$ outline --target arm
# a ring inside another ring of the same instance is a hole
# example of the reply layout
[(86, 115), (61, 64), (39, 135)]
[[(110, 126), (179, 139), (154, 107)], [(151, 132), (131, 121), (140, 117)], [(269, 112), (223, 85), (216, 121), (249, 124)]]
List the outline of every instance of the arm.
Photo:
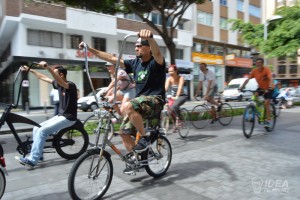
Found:
[(167, 92), (169, 88), (170, 84), (170, 78), (168, 78), (165, 83), (165, 91)]
[(180, 76), (178, 87), (178, 88), (177, 92), (176, 97), (179, 97), (182, 92), (184, 84), (184, 80), (183, 76)]
[(245, 85), (247, 85), (248, 81), (249, 83), (250, 78), (248, 78), (242, 85), (239, 89), (242, 90), (244, 89)]
[[(90, 47), (86, 44), (83, 42), (82, 41), (79, 45), (79, 49), (83, 49), (85, 45), (87, 48), (87, 50), (99, 58), (111, 63), (116, 64), (118, 59), (118, 58), (114, 56), (111, 54), (95, 49)], [(120, 66), (123, 68), (125, 67), (124, 62), (121, 58), (120, 62)]]
[[(30, 69), (30, 72), (33, 74), (39, 79), (48, 83), (52, 83), (54, 81), (47, 76), (32, 69)], [(28, 69), (28, 66), (24, 65), (25, 66), (21, 66), (21, 70), (24, 71), (28, 71), (29, 67)]]
[(195, 92), (195, 96), (198, 96), (199, 95), (199, 91), (202, 90), (202, 81), (199, 81), (196, 93)]
[(59, 85), (67, 89), (69, 89), (69, 84), (57, 73), (46, 63), (48, 62), (42, 61), (39, 64), (39, 66), (41, 66), (48, 70), (51, 74), (57, 83)]
[(212, 88), (211, 89), (212, 81), (214, 80), (208, 80), (208, 83), (205, 96), (208, 96), (209, 93)]
[(153, 56), (155, 60), (158, 64), (163, 65), (164, 63), (164, 58), (160, 51), (159, 47), (155, 40), (153, 39), (153, 35), (151, 31), (143, 29), (137, 34), (141, 37), (140, 38), (148, 40), (152, 53)]

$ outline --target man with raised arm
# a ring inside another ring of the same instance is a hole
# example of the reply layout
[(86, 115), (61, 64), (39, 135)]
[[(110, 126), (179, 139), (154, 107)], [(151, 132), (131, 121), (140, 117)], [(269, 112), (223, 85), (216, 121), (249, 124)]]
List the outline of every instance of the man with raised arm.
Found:
[[(45, 142), (47, 138), (50, 134), (54, 134), (58, 131), (64, 128), (72, 126), (76, 122), (77, 116), (77, 90), (76, 85), (72, 82), (66, 80), (67, 74), (67, 70), (62, 66), (58, 66), (50, 67), (46, 62), (42, 61), (39, 64), (39, 66), (49, 71), (52, 75), (53, 79), (52, 79), (47, 76), (32, 69), (29, 70), (33, 74), (39, 79), (53, 85), (53, 88), (57, 89), (59, 94), (59, 114), (45, 121), (40, 124), (41, 127), (33, 127), (33, 142), (29, 158), (23, 158), (15, 157), (21, 164), (33, 168), (38, 162), (38, 161), (43, 159), (43, 150)], [(22, 66), (22, 70), (26, 71), (30, 69), (26, 66)]]
[[(165, 94), (165, 82), (166, 76), (165, 69), (166, 67), (164, 58), (160, 51), (159, 46), (153, 38), (153, 33), (149, 30), (143, 29), (138, 34), (139, 38), (135, 45), (136, 58), (129, 60), (120, 60), (120, 66), (128, 73), (133, 73), (136, 86), (136, 97), (128, 102), (124, 106), (124, 112), (129, 117), (125, 117), (120, 128), (120, 132), (124, 146), (130, 152), (134, 151), (138, 153), (145, 151), (149, 147), (150, 143), (146, 138), (145, 131), (143, 124), (143, 118), (152, 117), (159, 115), (164, 106)], [(118, 58), (108, 53), (97, 50), (88, 46), (83, 42), (78, 46), (83, 49), (84, 45), (91, 53), (104, 60), (113, 63), (117, 63)], [(141, 137), (136, 146), (131, 137), (131, 124), (135, 127)], [(130, 173), (132, 169), (125, 168), (124, 173)]]

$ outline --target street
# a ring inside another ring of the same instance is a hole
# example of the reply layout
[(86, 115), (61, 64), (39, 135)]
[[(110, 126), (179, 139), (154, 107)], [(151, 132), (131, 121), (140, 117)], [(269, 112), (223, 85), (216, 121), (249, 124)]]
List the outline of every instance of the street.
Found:
[[(243, 136), (240, 116), (236, 117), (229, 126), (225, 127), (217, 123), (208, 126), (204, 129), (197, 130), (192, 128), (189, 136), (185, 139), (181, 139), (177, 133), (167, 136), (171, 143), (173, 151), (172, 163), (166, 175), (158, 179), (154, 179), (145, 172), (139, 173), (135, 176), (129, 176), (122, 173), (125, 165), (111, 150), (114, 169), (114, 176), (110, 187), (103, 199), (133, 200), (142, 199), (158, 200), (193, 199), (274, 199), (300, 199), (300, 191), (298, 187), (300, 183), (300, 177), (298, 173), (300, 167), (299, 148), (300, 137), (298, 133), (300, 128), (299, 120), (300, 106), (289, 109), (283, 110), (276, 124), (275, 131), (268, 133), (257, 123), (252, 138), (247, 139)], [(37, 200), (70, 199), (67, 187), (68, 175), (74, 161), (68, 161), (61, 158), (55, 153), (49, 153), (45, 155), (45, 161), (41, 163), (33, 170), (28, 170), (13, 158), (19, 154), (15, 151), (17, 144), (10, 134), (0, 135), (3, 145), (8, 171), (6, 191), (2, 199), (7, 200), (15, 200), (24, 199)], [(125, 151), (118, 136), (112, 139), (120, 150)], [(22, 137), (27, 133), (21, 133)]]

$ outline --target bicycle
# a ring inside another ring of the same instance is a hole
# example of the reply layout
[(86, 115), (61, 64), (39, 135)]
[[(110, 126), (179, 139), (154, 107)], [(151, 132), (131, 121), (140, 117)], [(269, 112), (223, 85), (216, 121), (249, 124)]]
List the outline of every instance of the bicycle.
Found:
[[(102, 105), (108, 102), (106, 101), (101, 103), (99, 102), (97, 102), (98, 108), (95, 110), (94, 110), (93, 114), (89, 116), (83, 121), (83, 125), (85, 130), (88, 134), (89, 135), (98, 135), (98, 133), (99, 129), (97, 128), (99, 124), (102, 124), (104, 128), (106, 123), (107, 123), (104, 117), (107, 111), (102, 109), (100, 109), (104, 106)], [(121, 121), (119, 116), (118, 118), (114, 112), (113, 119), (113, 123), (111, 123), (110, 128), (110, 133), (108, 136), (108, 140), (110, 140), (113, 138), (115, 130), (115, 127), (116, 123)], [(95, 144), (94, 143), (90, 141), (89, 144), (91, 146), (95, 146)], [(105, 99), (101, 96), (100, 96), (102, 101)]]
[[(84, 130), (83, 125), (80, 120), (77, 119), (74, 125), (60, 130), (56, 133), (54, 133), (46, 141), (49, 145), (45, 145), (43, 149), (55, 149), (56, 151), (61, 157), (69, 160), (78, 158), (79, 156), (87, 150), (89, 140), (87, 132)], [(32, 143), (33, 143), (30, 136), (25, 136), (28, 138), (24, 141), (22, 141), (17, 132), (15, 128), (14, 123), (22, 123), (40, 127), (40, 125), (30, 119), (20, 115), (12, 113), (12, 109), (18, 108), (18, 104), (23, 81), (27, 74), (30, 70), (32, 66), (38, 64), (33, 62), (30, 66), (28, 71), (24, 72), (23, 76), (19, 75), (22, 74), (20, 68), (14, 81), (13, 86), (14, 92), (17, 84), (19, 81), (18, 87), (16, 103), (5, 104), (5, 109), (1, 117), (0, 122), (0, 130), (4, 123), (6, 122), (12, 133), (17, 141), (18, 145), (16, 150), (24, 157), (30, 153)], [(47, 151), (43, 153), (51, 153)]]
[(226, 126), (230, 124), (233, 119), (233, 111), (232, 107), (229, 103), (225, 103), (221, 101), (221, 97), (219, 96), (217, 100), (217, 101), (219, 105), (217, 110), (216, 111), (216, 116), (214, 119), (211, 109), (206, 101), (205, 100), (203, 104), (197, 105), (193, 108), (191, 114), (190, 113), (191, 118), (191, 122), (194, 127), (198, 129), (201, 129), (206, 127), (209, 122), (209, 120), (213, 120), (212, 122), (218, 121), (221, 125)]
[[(171, 163), (172, 157), (172, 149), (170, 143), (161, 130), (160, 125), (160, 115), (157, 116), (158, 119), (146, 119), (145, 128), (147, 134), (147, 138), (151, 145), (148, 149), (141, 153), (131, 153), (124, 155), (121, 152), (112, 142), (108, 140), (108, 134), (109, 136), (114, 111), (112, 106), (107, 103), (105, 103), (101, 109), (105, 110), (104, 114), (100, 117), (106, 120), (105, 128), (100, 122), (97, 126), (98, 132), (95, 142), (95, 146), (87, 151), (79, 157), (73, 165), (69, 174), (68, 181), (68, 190), (72, 199), (101, 199), (107, 191), (111, 183), (113, 175), (113, 165), (111, 159), (111, 154), (106, 149), (107, 144), (124, 162), (126, 166), (135, 170), (130, 174), (135, 176), (136, 172), (146, 171), (149, 175), (155, 178), (163, 176), (167, 171)], [(134, 35), (127, 35), (123, 41), (121, 49), (123, 49), (127, 38)], [(86, 67), (88, 70), (87, 55), (87, 50), (85, 46), (84, 51), (85, 51)], [(101, 144), (99, 146), (99, 141), (101, 132), (104, 133)], [(122, 53), (120, 53), (116, 66), (119, 66)], [(91, 80), (89, 74), (87, 69), (88, 80)], [(132, 160), (133, 154), (136, 159)], [(116, 87), (116, 80), (115, 82), (115, 89)], [(93, 88), (92, 83), (91, 86)]]
[(6, 165), (4, 155), (4, 151), (2, 146), (0, 142), (0, 199), (1, 199), (5, 191), (6, 185), (6, 179), (5, 175), (8, 175), (6, 168), (5, 169)]
[[(254, 93), (260, 91), (256, 90), (255, 91), (251, 90), (247, 90), (253, 92), (253, 94), (249, 103), (245, 108), (243, 115), (242, 122), (244, 136), (247, 138), (250, 138), (253, 132), (253, 131), (255, 124), (255, 119), (257, 119), (259, 125), (265, 125), (266, 117), (266, 109), (263, 101), (263, 97), (256, 97)], [(270, 102), (270, 107), (271, 123), (270, 121), (271, 127), (265, 126), (265, 131), (269, 132), (273, 131), (276, 123), (276, 110), (275, 106), (271, 103)]]
[[(166, 103), (161, 115), (161, 127), (166, 135), (168, 135), (168, 134), (171, 129), (169, 128), (171, 123), (172, 125), (173, 123), (173, 131), (178, 133), (179, 134), (181, 138), (186, 138), (189, 132), (190, 128), (190, 118), (188, 110), (185, 108), (181, 108), (180, 110), (180, 114), (178, 117), (176, 114), (170, 107), (171, 106), (170, 103), (170, 98), (168, 98), (169, 100), (166, 100)], [(176, 119), (177, 116), (179, 119), (179, 121), (177, 120)]]

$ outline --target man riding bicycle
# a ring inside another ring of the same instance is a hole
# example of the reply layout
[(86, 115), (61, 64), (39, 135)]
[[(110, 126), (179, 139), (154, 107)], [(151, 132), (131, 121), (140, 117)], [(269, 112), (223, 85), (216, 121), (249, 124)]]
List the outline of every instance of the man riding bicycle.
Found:
[[(163, 108), (165, 101), (165, 81), (166, 77), (165, 70), (165, 59), (161, 53), (158, 45), (155, 40), (154, 41), (152, 31), (143, 29), (138, 34), (139, 38), (135, 44), (136, 58), (129, 60), (120, 60), (120, 66), (128, 73), (133, 73), (136, 86), (136, 97), (128, 102), (124, 106), (124, 112), (129, 117), (125, 117), (120, 128), (120, 134), (125, 147), (130, 153), (133, 150), (138, 153), (145, 151), (149, 147), (150, 143), (147, 139), (143, 122), (143, 118), (152, 118), (159, 114)], [(87, 46), (87, 49), (96, 56), (108, 62), (117, 63), (118, 58), (111, 54), (94, 49)], [(132, 132), (132, 124), (137, 130), (138, 133), (141, 137), (136, 146), (131, 136)], [(125, 169), (124, 174), (129, 172), (133, 169)], [(79, 46), (81, 48), (86, 44), (82, 42)]]
[(250, 76), (249, 77), (243, 84), (240, 88), (242, 91), (250, 79), (255, 78), (258, 84), (258, 92), (254, 92), (256, 96), (260, 96), (263, 95), (264, 99), (264, 103), (266, 110), (266, 116), (265, 127), (269, 127), (273, 126), (270, 123), (271, 117), (270, 112), (270, 101), (272, 97), (273, 93), (273, 80), (271, 70), (267, 67), (263, 66), (264, 62), (263, 58), (258, 58), (255, 63), (256, 63), (256, 68), (255, 68), (250, 72)]
[(195, 97), (199, 95), (199, 91), (203, 89), (203, 86), (207, 87), (206, 88), (206, 92), (203, 99), (212, 104), (212, 107), (211, 105), (213, 119), (212, 119), (211, 123), (214, 123), (216, 120), (216, 113), (215, 109), (213, 105), (215, 105), (217, 106), (217, 111), (219, 112), (221, 108), (218, 103), (214, 99), (214, 97), (218, 90), (215, 74), (212, 70), (208, 69), (206, 63), (201, 63), (200, 65), (200, 69), (202, 72), (199, 76), (199, 81), (197, 90), (195, 94)]

